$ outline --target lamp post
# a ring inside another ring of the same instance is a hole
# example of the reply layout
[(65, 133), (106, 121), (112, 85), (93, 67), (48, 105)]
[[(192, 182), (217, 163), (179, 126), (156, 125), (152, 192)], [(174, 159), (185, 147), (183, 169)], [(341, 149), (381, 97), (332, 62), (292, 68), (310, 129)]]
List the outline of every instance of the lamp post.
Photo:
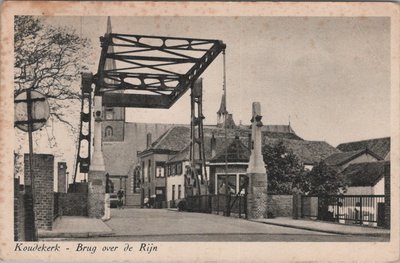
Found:
[(29, 148), (29, 174), (31, 185), (30, 189), (32, 198), (32, 207), (31, 211), (33, 218), (33, 230), (32, 241), (37, 241), (37, 230), (35, 222), (35, 208), (34, 210), (35, 202), (34, 180), (33, 169), (33, 144), (32, 133), (37, 130), (43, 127), (46, 123), (50, 115), (50, 108), (47, 100), (45, 96), (39, 92), (32, 89), (34, 88), (29, 88), (17, 95), (14, 101), (15, 112), (14, 121), (14, 125), (19, 129), (25, 132), (28, 132)]

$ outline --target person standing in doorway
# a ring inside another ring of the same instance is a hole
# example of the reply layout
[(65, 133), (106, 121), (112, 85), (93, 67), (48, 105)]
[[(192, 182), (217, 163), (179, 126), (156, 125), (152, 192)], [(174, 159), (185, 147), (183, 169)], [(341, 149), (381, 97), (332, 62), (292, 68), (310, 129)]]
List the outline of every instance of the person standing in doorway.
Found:
[(117, 193), (118, 201), (118, 207), (119, 209), (123, 207), (123, 202), (124, 192), (122, 188), (121, 187)]

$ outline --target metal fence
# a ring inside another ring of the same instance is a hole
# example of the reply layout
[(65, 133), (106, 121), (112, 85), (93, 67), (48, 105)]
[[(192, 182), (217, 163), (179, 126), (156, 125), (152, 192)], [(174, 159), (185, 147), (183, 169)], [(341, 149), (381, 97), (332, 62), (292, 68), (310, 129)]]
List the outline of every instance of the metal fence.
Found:
[(301, 201), (301, 216), (325, 221), (329, 221), (347, 224), (355, 224), (377, 226), (384, 226), (385, 220), (385, 195), (328, 195), (326, 196), (302, 196)]
[(240, 217), (245, 216), (243, 217), (247, 218), (247, 199), (245, 195), (228, 195), (218, 194), (216, 195), (210, 195), (190, 196), (185, 199), (185, 210), (192, 212), (212, 213), (221, 214), (228, 216), (234, 214)]

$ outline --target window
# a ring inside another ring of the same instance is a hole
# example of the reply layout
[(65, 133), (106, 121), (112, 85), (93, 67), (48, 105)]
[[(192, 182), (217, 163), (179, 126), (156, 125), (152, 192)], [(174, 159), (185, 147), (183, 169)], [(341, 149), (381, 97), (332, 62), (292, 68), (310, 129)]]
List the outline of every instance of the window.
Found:
[(151, 145), (152, 141), (152, 134), (151, 133), (147, 133), (146, 138), (146, 146), (148, 149)]
[(105, 137), (109, 137), (113, 136), (113, 131), (112, 127), (108, 126), (105, 128)]
[(180, 161), (177, 165), (177, 166), (176, 170), (178, 171), (176, 171), (178, 175), (181, 175), (182, 173), (182, 164)]
[(163, 163), (156, 163), (156, 172), (155, 176), (159, 178), (160, 177), (164, 177), (164, 168)]
[(172, 185), (172, 200), (175, 200), (175, 185)]
[(148, 180), (150, 183), (151, 179), (151, 160), (148, 160), (148, 176), (149, 174), (148, 179), (150, 180)]
[(181, 185), (178, 185), (178, 199), (181, 199)]
[(145, 162), (142, 162), (143, 179), (144, 182), (148, 182), (148, 176), (147, 167), (145, 166)]
[(105, 108), (105, 118), (106, 120), (110, 120), (114, 119), (114, 112), (113, 108)]
[(171, 166), (171, 173), (172, 175), (176, 175), (176, 165), (175, 164)]
[(136, 193), (141, 184), (141, 170), (142, 170), (140, 166), (136, 166), (138, 167), (135, 167), (133, 174), (133, 192)]
[[(216, 174), (216, 182), (215, 194), (224, 194), (228, 193), (232, 194), (236, 194), (237, 185), (236, 184), (237, 176), (239, 175), (235, 174), (226, 174), (228, 175), (222, 174)], [(227, 175), (227, 179), (226, 181), (226, 177)], [(227, 182), (227, 187), (226, 185)]]

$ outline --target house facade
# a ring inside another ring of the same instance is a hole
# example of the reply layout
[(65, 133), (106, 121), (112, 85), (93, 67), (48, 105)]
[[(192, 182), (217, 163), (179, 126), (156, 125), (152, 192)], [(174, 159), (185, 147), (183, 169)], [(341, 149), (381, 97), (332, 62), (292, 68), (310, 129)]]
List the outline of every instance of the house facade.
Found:
[(176, 126), (169, 129), (143, 151), (138, 153), (139, 163), (142, 171), (141, 178), (140, 193), (141, 195), (140, 200), (141, 206), (145, 205), (152, 206), (167, 201), (167, 175), (171, 175), (171, 171), (167, 169), (166, 162), (173, 156), (186, 147), (187, 142), (189, 139), (189, 135), (190, 129), (186, 126)]
[[(138, 191), (140, 187), (141, 165), (138, 158), (138, 153), (146, 149), (151, 142), (152, 138), (157, 138), (167, 131), (169, 128), (174, 126), (174, 124), (140, 123), (132, 123), (121, 120), (108, 121), (102, 124), (103, 128), (102, 136), (103, 141), (102, 146), (106, 171), (114, 185), (114, 191), (118, 191), (121, 187), (125, 193), (125, 204), (129, 206), (140, 206), (140, 191)], [(120, 130), (118, 127), (124, 127)], [(112, 133), (109, 132), (112, 128)]]
[(222, 147), (216, 151), (214, 157), (213, 155), (208, 164), (210, 168), (210, 194), (226, 194), (226, 192), (233, 194), (244, 193), (242, 187), (246, 179), (246, 172), (250, 155), (250, 151), (248, 147), (244, 145), (238, 137), (230, 140)]
[(166, 171), (167, 197), (166, 195), (167, 201), (167, 206), (172, 208), (176, 207), (181, 200), (186, 197), (187, 192), (186, 191), (186, 185), (191, 183), (184, 181), (192, 179), (190, 178), (185, 179), (185, 175), (187, 167), (190, 166), (189, 157), (189, 147), (187, 146), (184, 150), (178, 153), (167, 161), (165, 167)]

